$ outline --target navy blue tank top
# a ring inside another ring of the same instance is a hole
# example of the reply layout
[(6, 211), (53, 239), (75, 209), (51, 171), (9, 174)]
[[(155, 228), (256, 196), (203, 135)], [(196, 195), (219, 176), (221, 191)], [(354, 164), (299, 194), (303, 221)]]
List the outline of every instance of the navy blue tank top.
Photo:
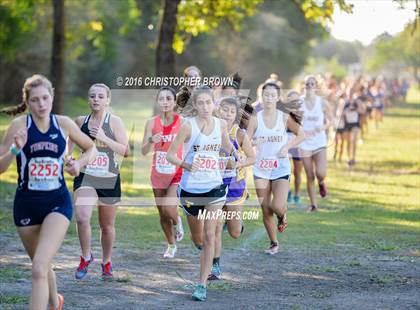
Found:
[[(83, 173), (99, 177), (108, 177), (119, 174), (119, 169), (117, 161), (115, 159), (115, 152), (105, 144), (100, 141), (96, 140), (95, 137), (91, 136), (89, 132), (88, 124), (91, 117), (91, 114), (85, 117), (84, 122), (81, 127), (81, 131), (87, 135), (94, 141), (97, 149), (98, 150), (98, 154), (93, 163), (87, 166)], [(110, 120), (111, 114), (107, 113), (103, 123), (102, 128), (106, 136), (115, 141), (115, 136), (111, 128), (110, 124)]]
[(18, 175), (18, 190), (27, 190), (31, 192), (49, 192), (60, 189), (66, 189), (66, 186), (63, 174), (63, 170), (64, 156), (66, 152), (66, 138), (62, 131), (54, 114), (50, 114), (50, 126), (47, 132), (43, 133), (38, 129), (30, 114), (28, 114), (26, 123), (27, 131), (27, 141), (20, 153), (16, 156)]

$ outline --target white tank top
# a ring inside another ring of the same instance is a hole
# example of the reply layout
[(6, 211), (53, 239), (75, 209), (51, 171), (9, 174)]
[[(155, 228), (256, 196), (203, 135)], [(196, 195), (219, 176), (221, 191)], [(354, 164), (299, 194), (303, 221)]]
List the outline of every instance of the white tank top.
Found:
[(199, 169), (193, 172), (184, 169), (180, 183), (180, 187), (185, 191), (192, 193), (206, 193), (222, 184), (222, 179), (219, 167), (219, 155), (221, 147), (221, 135), (220, 120), (213, 116), (213, 121), (214, 127), (212, 133), (208, 136), (202, 133), (194, 117), (187, 120), (191, 125), (191, 137), (189, 141), (184, 144), (185, 156), (184, 161), (189, 164), (192, 164), (194, 160), (198, 160), (200, 165)]
[[(302, 105), (301, 110), (303, 113), (302, 127), (305, 132), (315, 130), (315, 128), (319, 128), (324, 126), (324, 113), (323, 108), (322, 101), (321, 97), (317, 96), (316, 97), (314, 106), (310, 111), (307, 107), (305, 101)], [(327, 139), (325, 130), (322, 131), (311, 137), (306, 138), (299, 146), (303, 150), (313, 151), (323, 147), (327, 147)], [(302, 98), (304, 101), (305, 99), (303, 96)]]
[(253, 138), (256, 139), (262, 139), (262, 143), (258, 144), (256, 150), (256, 162), (253, 167), (253, 174), (258, 177), (271, 180), (279, 178), (283, 176), (290, 175), (291, 171), (290, 161), (288, 157), (283, 158), (279, 158), (277, 154), (280, 150), (288, 141), (288, 137), (284, 123), (284, 113), (276, 109), (277, 116), (275, 126), (271, 129), (266, 127), (263, 118), (263, 111), (257, 112), (257, 128)]

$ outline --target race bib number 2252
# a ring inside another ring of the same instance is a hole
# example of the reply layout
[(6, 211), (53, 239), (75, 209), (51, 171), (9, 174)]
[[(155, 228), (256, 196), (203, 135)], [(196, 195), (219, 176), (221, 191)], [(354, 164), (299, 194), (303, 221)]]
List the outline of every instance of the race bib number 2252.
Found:
[(28, 166), (28, 187), (30, 190), (41, 191), (48, 191), (58, 189), (60, 186), (60, 171), (61, 167), (59, 162), (57, 158), (45, 157), (39, 157), (37, 158), (33, 158), (29, 161)]

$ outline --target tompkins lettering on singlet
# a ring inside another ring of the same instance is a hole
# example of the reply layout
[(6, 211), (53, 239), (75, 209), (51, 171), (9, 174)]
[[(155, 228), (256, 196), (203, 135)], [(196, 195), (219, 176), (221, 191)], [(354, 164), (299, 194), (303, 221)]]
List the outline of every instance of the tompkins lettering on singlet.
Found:
[(44, 133), (39, 130), (34, 122), (31, 113), (26, 118), (27, 136), (27, 141), (21, 151), (16, 158), (18, 175), (18, 190), (27, 190), (38, 193), (54, 191), (66, 187), (63, 175), (63, 168), (64, 156), (66, 152), (66, 138), (60, 127), (55, 114), (50, 114), (50, 128)]

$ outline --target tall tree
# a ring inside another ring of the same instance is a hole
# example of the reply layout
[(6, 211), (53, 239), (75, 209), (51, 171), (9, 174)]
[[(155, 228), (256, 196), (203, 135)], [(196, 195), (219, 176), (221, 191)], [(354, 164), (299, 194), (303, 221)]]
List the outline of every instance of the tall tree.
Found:
[(51, 69), (51, 78), (54, 88), (55, 95), (54, 98), (53, 112), (59, 114), (63, 113), (64, 107), (64, 61), (64, 50), (65, 32), (64, 28), (65, 20), (64, 22), (65, 15), (64, 0), (52, 0), (53, 8), (53, 27), (52, 46)]
[[(159, 34), (157, 47), (156, 72), (158, 76), (162, 74), (162, 66), (173, 64), (174, 54), (169, 49), (170, 45), (179, 55), (184, 52), (186, 44), (190, 41), (191, 37), (197, 36), (201, 33), (214, 33), (222, 24), (227, 25), (234, 31), (238, 32), (242, 30), (243, 23), (244, 19), (255, 14), (263, 0), (232, 0), (228, 1), (224, 0), (185, 0), (181, 1), (177, 0), (172, 1), (164, 0), (165, 5)], [(337, 4), (340, 9), (350, 13), (353, 7), (342, 0), (284, 0), (282, 1), (266, 1), (280, 6), (284, 5), (288, 6), (291, 2), (295, 5), (307, 21), (316, 24), (326, 27), (328, 22), (331, 21), (334, 10), (334, 5)], [(165, 31), (162, 27), (170, 25), (170, 32), (164, 37)], [(171, 74), (175, 70), (171, 68), (167, 71)], [(176, 30), (173, 36), (173, 26), (176, 26)], [(165, 64), (163, 59), (171, 59)], [(175, 6), (177, 9), (177, 15), (175, 12)], [(166, 14), (170, 8), (170, 14)], [(168, 21), (164, 20), (167, 18), (171, 19)], [(170, 38), (174, 38), (171, 43)], [(166, 5), (170, 5), (169, 9)]]
[(160, 22), (159, 31), (157, 40), (156, 55), (156, 76), (174, 76), (175, 72), (175, 52), (172, 47), (174, 40), (175, 33), (177, 25), (177, 14), (178, 6), (181, 0), (163, 0), (163, 13), (162, 18)]

